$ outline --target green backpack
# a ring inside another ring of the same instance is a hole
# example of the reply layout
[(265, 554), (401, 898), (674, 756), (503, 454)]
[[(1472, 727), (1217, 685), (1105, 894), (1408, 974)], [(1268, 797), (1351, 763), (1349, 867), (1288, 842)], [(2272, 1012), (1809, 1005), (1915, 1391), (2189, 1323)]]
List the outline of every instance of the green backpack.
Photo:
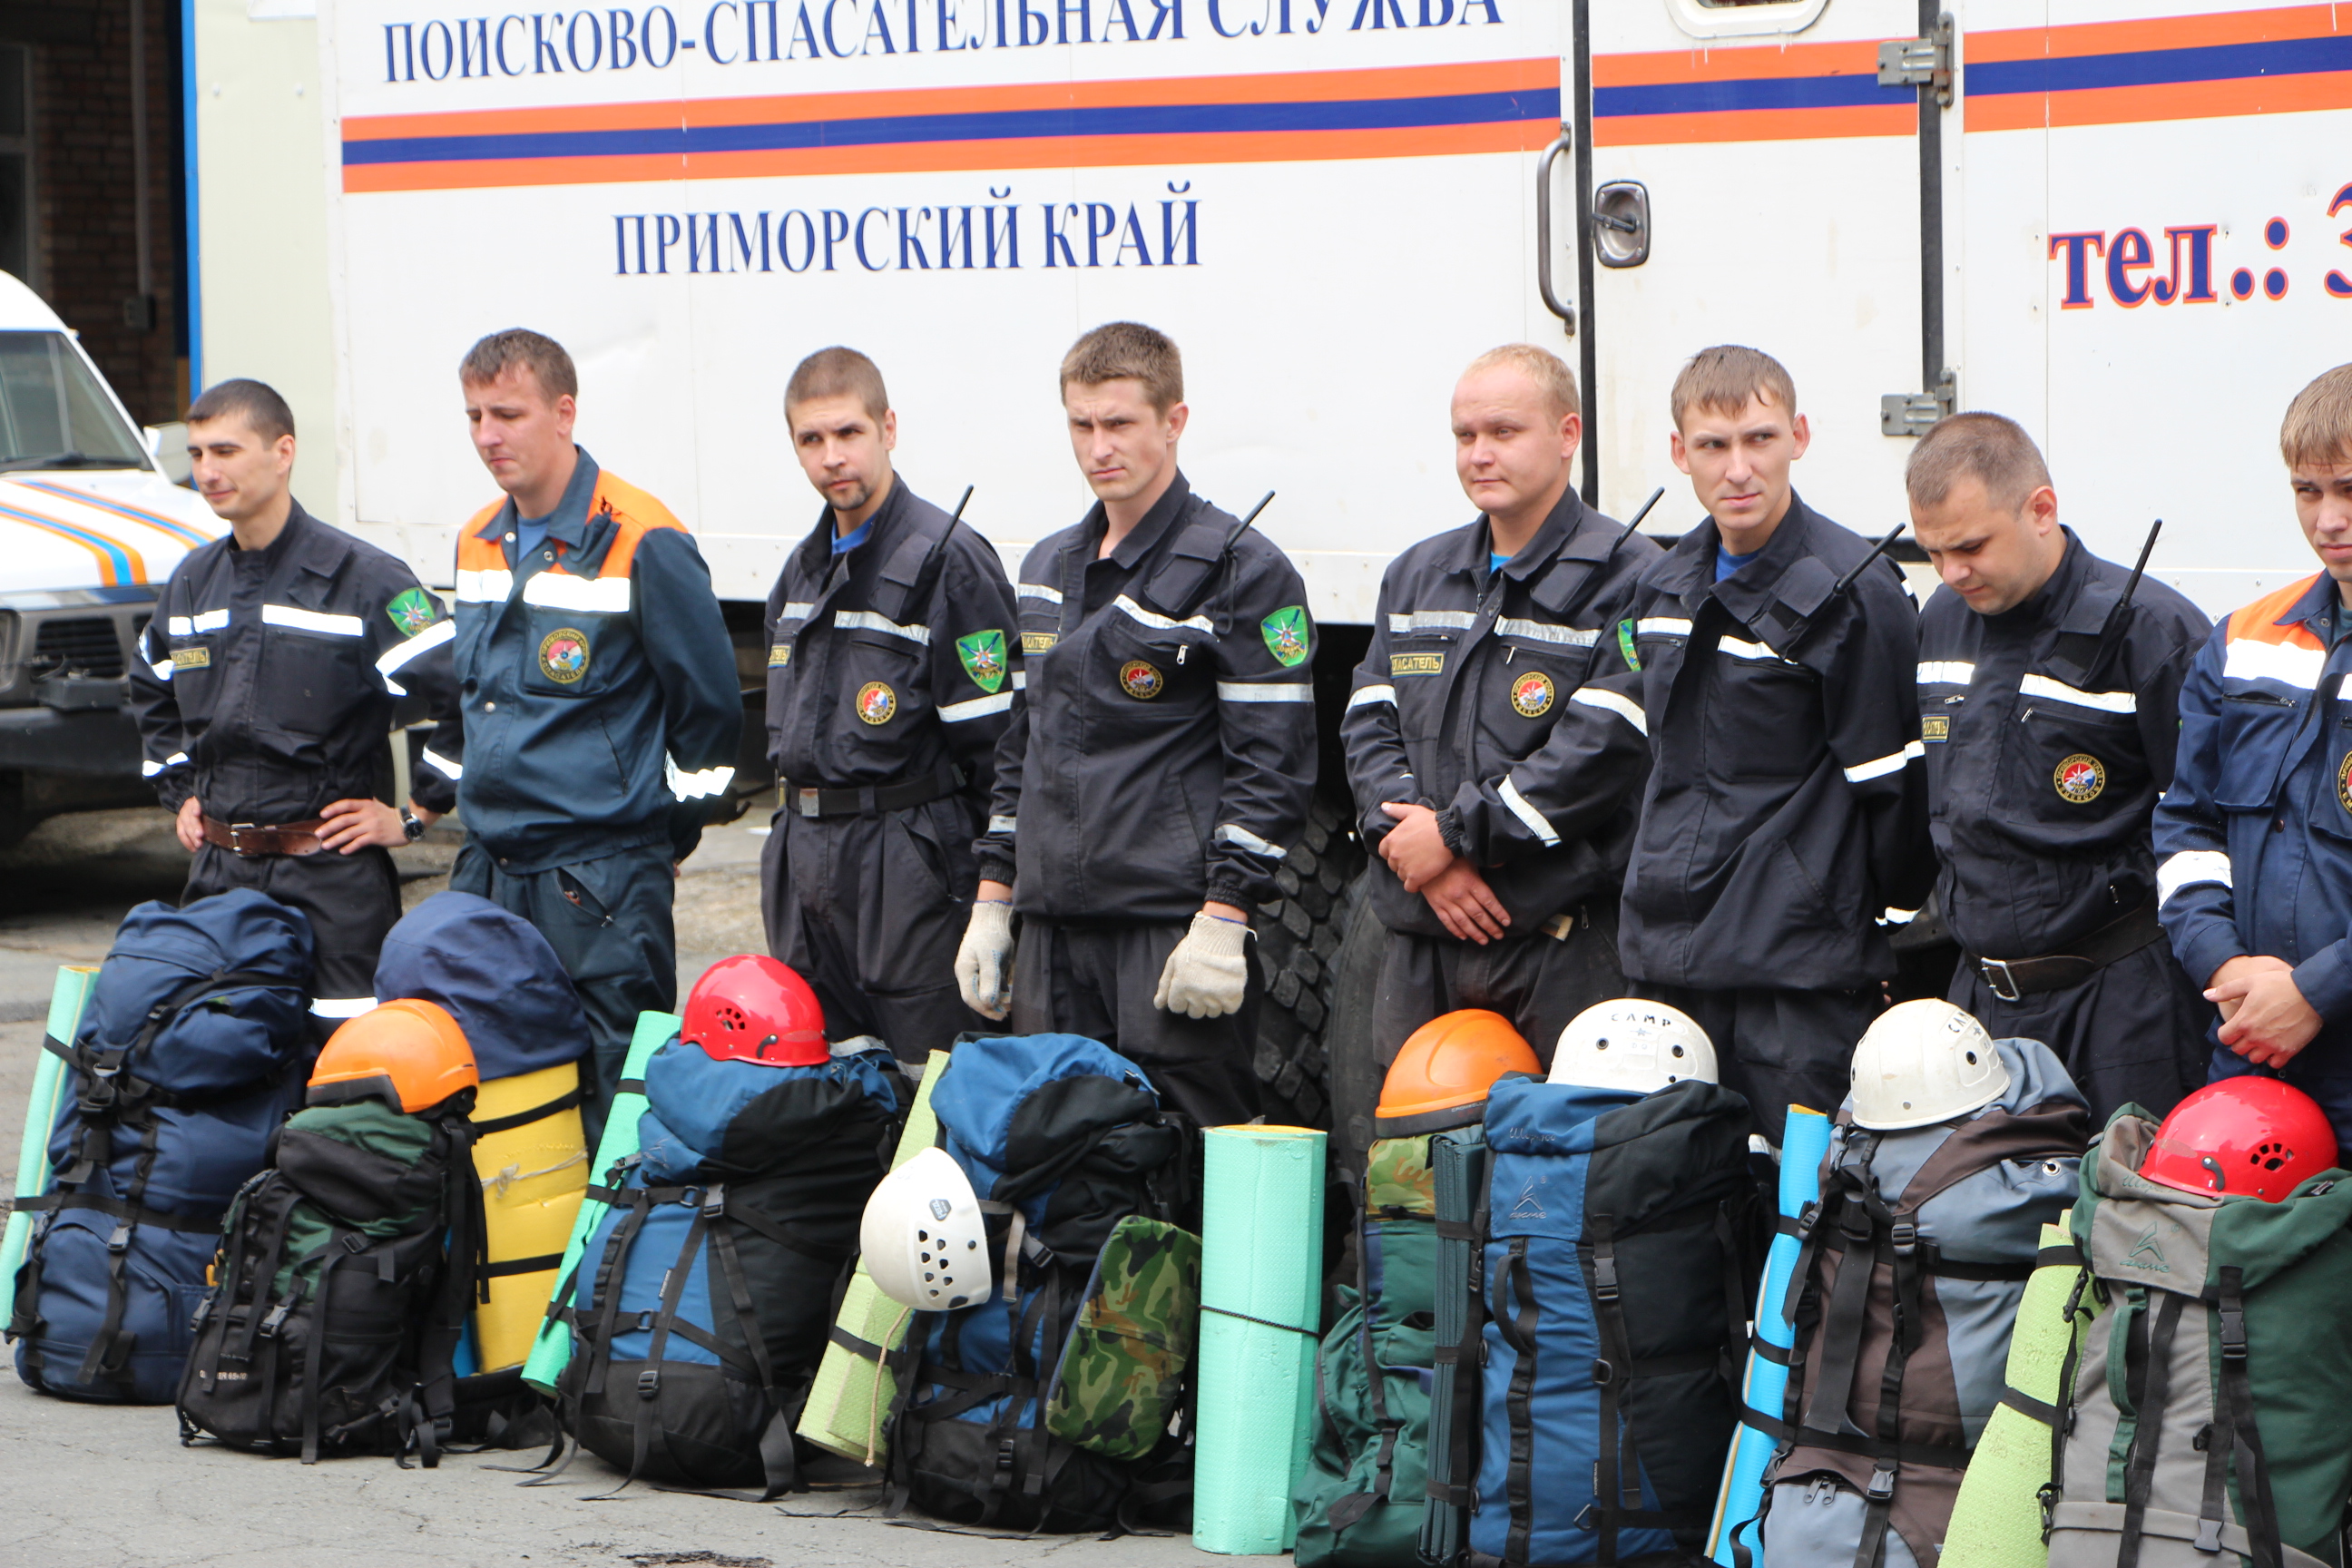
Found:
[(1435, 1193), (1430, 1161), (1432, 1134), (1377, 1141), (1370, 1151), (1358, 1223), (1358, 1282), (1317, 1356), (1317, 1419), (1307, 1466), (1293, 1495), (1298, 1568), (1411, 1568), (1416, 1562), (1425, 1497), (1430, 1391), (1435, 1349)]
[(2241, 1558), (2259, 1568), (2314, 1568), (2343, 1563), (2340, 1541), (2352, 1469), (2345, 1417), (2352, 1401), (2352, 1176), (2335, 1169), (2305, 1182), (2284, 1201), (2181, 1192), (2137, 1174), (2158, 1126), (2129, 1105), (2119, 1110), (2084, 1163), (2070, 1228), (2086, 1264), (2074, 1290), (2103, 1298), (2108, 1309), (2084, 1327), (2072, 1363), (2045, 1501), (2050, 1568), (2234, 1568)]

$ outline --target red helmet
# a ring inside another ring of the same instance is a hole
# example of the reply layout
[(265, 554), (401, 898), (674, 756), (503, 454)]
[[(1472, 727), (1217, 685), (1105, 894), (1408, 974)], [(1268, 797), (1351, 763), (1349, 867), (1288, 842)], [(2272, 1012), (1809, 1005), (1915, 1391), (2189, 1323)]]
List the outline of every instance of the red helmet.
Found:
[(716, 1059), (751, 1058), (782, 1066), (812, 1066), (829, 1059), (821, 1005), (808, 984), (792, 969), (769, 956), (740, 955), (726, 958), (709, 967), (692, 987), (683, 1013), (681, 1038)]
[(2329, 1120), (2312, 1098), (2280, 1079), (2249, 1074), (2210, 1084), (2187, 1096), (2164, 1120), (2138, 1173), (2146, 1179), (2189, 1192), (2249, 1194), (2273, 1204), (2285, 1199), (2301, 1183), (2336, 1165), (2338, 1146)]

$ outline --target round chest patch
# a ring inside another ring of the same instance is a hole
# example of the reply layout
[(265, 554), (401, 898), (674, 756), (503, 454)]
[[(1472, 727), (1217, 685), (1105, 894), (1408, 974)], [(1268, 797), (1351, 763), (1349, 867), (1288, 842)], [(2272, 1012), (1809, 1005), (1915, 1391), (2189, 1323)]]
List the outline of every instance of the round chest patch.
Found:
[(868, 725), (878, 726), (886, 723), (896, 714), (897, 700), (893, 689), (884, 682), (873, 681), (862, 686), (856, 697), (856, 710), (860, 720)]
[(585, 677), (591, 662), (590, 643), (584, 631), (571, 627), (559, 627), (547, 635), (539, 645), (538, 658), (541, 670), (550, 679), (565, 686), (576, 683)]
[(1119, 684), (1126, 694), (1139, 700), (1149, 700), (1156, 698), (1164, 690), (1165, 679), (1163, 673), (1155, 666), (1145, 660), (1134, 659), (1123, 665), (1118, 673)]
[(1510, 702), (1515, 711), (1523, 717), (1535, 718), (1545, 714), (1553, 705), (1556, 695), (1555, 683), (1548, 674), (1538, 671), (1530, 671), (1517, 677), (1510, 688)]
[(2105, 769), (2095, 758), (2084, 753), (2075, 753), (2062, 760), (2053, 772), (2053, 785), (2062, 798), (2073, 804), (2083, 805), (2092, 802), (2103, 792), (2106, 780)]

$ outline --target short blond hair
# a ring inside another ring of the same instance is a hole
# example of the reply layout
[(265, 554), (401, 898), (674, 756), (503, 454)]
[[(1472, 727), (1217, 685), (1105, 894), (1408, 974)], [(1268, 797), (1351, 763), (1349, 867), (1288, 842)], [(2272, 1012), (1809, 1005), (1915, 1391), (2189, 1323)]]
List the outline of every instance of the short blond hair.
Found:
[(2281, 430), (2281, 452), (2288, 467), (2332, 466), (2352, 459), (2352, 363), (2333, 368), (2315, 379), (2295, 396), (2286, 413)]
[(1490, 369), (1509, 368), (1522, 373), (1546, 395), (1559, 416), (1580, 415), (1580, 395), (1574, 373), (1559, 356), (1539, 346), (1524, 342), (1499, 345), (1477, 356), (1463, 373), (1463, 379)]
[(1686, 411), (1694, 407), (1736, 416), (1752, 399), (1780, 407), (1793, 418), (1797, 402), (1793, 380), (1785, 367), (1772, 356), (1742, 345), (1725, 344), (1704, 349), (1694, 354), (1676, 376), (1670, 394), (1671, 415), (1676, 429), (1681, 429)]
[(1909, 503), (1916, 510), (1943, 504), (1956, 482), (1971, 475), (1983, 485), (1989, 501), (2011, 515), (2022, 510), (2033, 493), (2051, 482), (2047, 465), (2035, 444), (2021, 426), (2005, 416), (1989, 412), (1962, 412), (1939, 420), (1915, 447), (1906, 465), (1906, 483)]
[(1171, 339), (1157, 329), (1131, 321), (1117, 321), (1098, 326), (1081, 336), (1066, 353), (1060, 368), (1060, 389), (1066, 395), (1069, 385), (1097, 386), (1120, 378), (1140, 382), (1155, 411), (1163, 416), (1183, 399), (1183, 376), (1180, 352)]

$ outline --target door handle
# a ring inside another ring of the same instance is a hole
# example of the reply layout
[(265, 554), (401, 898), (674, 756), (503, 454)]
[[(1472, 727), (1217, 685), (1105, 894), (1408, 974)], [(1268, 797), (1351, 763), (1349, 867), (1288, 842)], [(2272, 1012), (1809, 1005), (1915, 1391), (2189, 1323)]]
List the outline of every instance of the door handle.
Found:
[(1552, 170), (1557, 158), (1572, 149), (1572, 128), (1563, 121), (1559, 135), (1540, 153), (1537, 178), (1537, 209), (1538, 277), (1539, 294), (1546, 308), (1563, 322), (1566, 333), (1573, 337), (1577, 325), (1576, 306), (1560, 301), (1553, 284), (1552, 195)]

